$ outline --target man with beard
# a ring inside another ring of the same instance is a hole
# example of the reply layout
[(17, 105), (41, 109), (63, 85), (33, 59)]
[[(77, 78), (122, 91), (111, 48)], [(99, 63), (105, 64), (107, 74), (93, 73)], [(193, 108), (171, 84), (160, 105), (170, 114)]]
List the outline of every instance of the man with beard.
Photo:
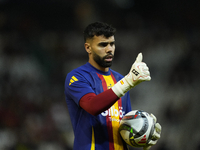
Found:
[[(67, 75), (65, 83), (65, 90), (66, 100), (72, 124), (75, 137), (73, 150), (128, 150), (127, 145), (122, 140), (118, 132), (119, 122), (125, 114), (132, 110), (131, 107), (129, 93), (128, 91), (143, 81), (148, 81), (151, 79), (149, 70), (146, 64), (142, 62), (142, 54), (140, 53), (137, 57), (129, 73), (124, 77), (120, 74), (110, 69), (114, 57), (115, 49), (115, 40), (114, 36), (116, 29), (106, 23), (96, 22), (87, 26), (84, 32), (85, 48), (90, 60), (85, 64), (73, 70)], [(158, 141), (157, 140), (150, 142), (152, 143), (143, 149), (148, 149)]]

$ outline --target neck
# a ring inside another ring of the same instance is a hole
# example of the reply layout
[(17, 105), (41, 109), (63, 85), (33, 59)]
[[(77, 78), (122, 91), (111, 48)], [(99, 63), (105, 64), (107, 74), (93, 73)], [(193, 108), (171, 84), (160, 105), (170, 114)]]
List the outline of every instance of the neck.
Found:
[(99, 70), (104, 72), (108, 72), (109, 71), (109, 67), (105, 68), (100, 66), (93, 60), (89, 60), (88, 62), (94, 67)]

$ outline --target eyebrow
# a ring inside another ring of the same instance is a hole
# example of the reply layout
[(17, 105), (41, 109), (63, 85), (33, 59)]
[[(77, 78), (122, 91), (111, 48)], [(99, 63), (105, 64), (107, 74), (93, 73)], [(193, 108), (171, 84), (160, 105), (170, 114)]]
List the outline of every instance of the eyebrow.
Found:
[(114, 44), (116, 42), (114, 41), (110, 42), (102, 42), (98, 43), (98, 45), (109, 44)]

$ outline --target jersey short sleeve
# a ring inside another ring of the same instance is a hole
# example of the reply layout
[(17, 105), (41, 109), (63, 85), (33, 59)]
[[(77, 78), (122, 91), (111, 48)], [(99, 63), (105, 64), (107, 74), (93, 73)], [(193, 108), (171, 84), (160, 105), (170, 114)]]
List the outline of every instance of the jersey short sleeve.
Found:
[(90, 93), (94, 93), (94, 90), (92, 89), (90, 84), (86, 78), (86, 77), (81, 74), (77, 72), (73, 72), (69, 74), (68, 73), (65, 84), (66, 90), (66, 91), (71, 97), (75, 102), (78, 106), (79, 105), (79, 101), (85, 94)]

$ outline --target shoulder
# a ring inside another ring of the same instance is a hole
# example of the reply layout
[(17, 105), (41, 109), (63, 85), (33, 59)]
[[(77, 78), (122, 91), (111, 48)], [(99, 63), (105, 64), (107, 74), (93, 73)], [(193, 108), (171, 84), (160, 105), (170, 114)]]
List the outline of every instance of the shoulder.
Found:
[(73, 83), (73, 80), (81, 82), (85, 82), (90, 83), (93, 78), (94, 74), (96, 74), (96, 72), (94, 68), (88, 63), (85, 64), (73, 70), (67, 74), (66, 78), (66, 82), (70, 83), (72, 81)]
[(85, 64), (79, 67), (74, 69), (68, 73), (66, 79), (71, 79), (73, 76), (77, 78), (77, 77), (80, 78), (87, 77), (87, 74), (89, 74), (90, 70), (91, 69), (87, 68), (87, 64)]

